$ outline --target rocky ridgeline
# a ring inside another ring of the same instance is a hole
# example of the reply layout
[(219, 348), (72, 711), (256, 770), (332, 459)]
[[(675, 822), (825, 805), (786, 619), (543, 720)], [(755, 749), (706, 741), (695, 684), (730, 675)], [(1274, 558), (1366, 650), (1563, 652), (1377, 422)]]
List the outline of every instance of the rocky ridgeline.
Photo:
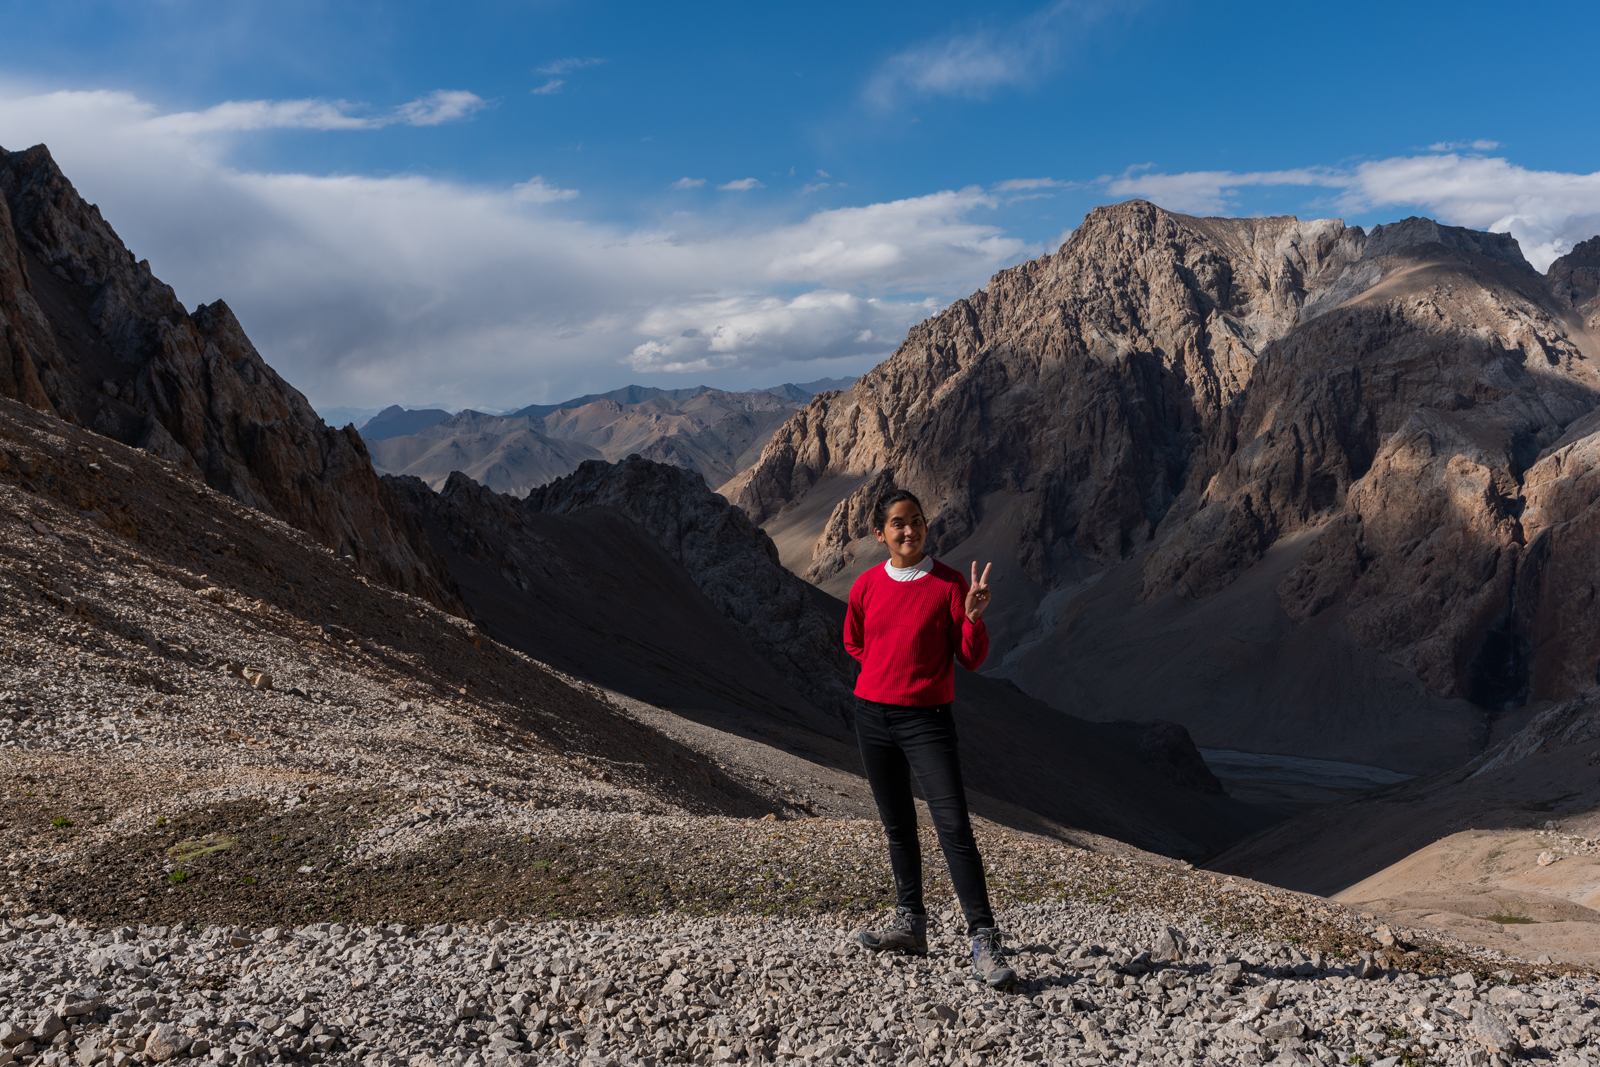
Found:
[[(53, 1064), (343, 1062), (384, 1065), (755, 1063), (1204, 1063), (1501, 1065), (1525, 1057), (1573, 1066), (1595, 1063), (1596, 984), (1591, 977), (1555, 976), (1521, 987), (1487, 960), (1447, 978), (1384, 969), (1370, 950), (1343, 962), (1284, 943), (1199, 926), (1193, 939), (1169, 924), (1174, 914), (1076, 901), (1013, 907), (1003, 915), (1021, 988), (1000, 994), (971, 981), (963, 938), (937, 933), (927, 958), (873, 957), (854, 945), (850, 928), (831, 918), (784, 922), (734, 914), (701, 919), (675, 915), (594, 923), (491, 923), (363, 926), (330, 921), (289, 928), (125, 926), (92, 931), (57, 915), (14, 916), (0, 935), (0, 966), (8, 992), (0, 997), (0, 1059)], [(956, 916), (946, 910), (936, 920), (948, 932)]]

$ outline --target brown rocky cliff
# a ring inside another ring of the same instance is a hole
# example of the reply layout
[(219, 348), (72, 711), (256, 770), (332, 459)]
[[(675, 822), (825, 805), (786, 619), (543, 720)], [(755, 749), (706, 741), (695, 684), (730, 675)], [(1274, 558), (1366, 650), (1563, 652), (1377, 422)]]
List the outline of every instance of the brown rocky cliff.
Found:
[(304, 397), (266, 365), (227, 306), (219, 301), (187, 312), (174, 293), (129, 252), (95, 206), (84, 202), (42, 145), (22, 152), (0, 152), (0, 322), (6, 342), (0, 368), (0, 393), (125, 443), (137, 445), (203, 478), (210, 485), (309, 534), (334, 551), (353, 557), (360, 572), (448, 607), (460, 605), (439, 564), (407, 528), (395, 495), (378, 481), (361, 438), (352, 430), (325, 427)]

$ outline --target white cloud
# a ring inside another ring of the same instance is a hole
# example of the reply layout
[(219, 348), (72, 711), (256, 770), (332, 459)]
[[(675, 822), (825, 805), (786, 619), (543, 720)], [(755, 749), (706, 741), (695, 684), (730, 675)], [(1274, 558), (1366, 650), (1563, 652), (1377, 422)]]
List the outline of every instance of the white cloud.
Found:
[(1313, 168), (1241, 173), (1222, 171), (1198, 171), (1175, 174), (1149, 173), (1146, 166), (1132, 168), (1107, 184), (1108, 191), (1119, 197), (1138, 197), (1151, 200), (1170, 210), (1194, 214), (1223, 212), (1228, 207), (1230, 198), (1240, 187), (1292, 185), (1308, 186), (1330, 186), (1337, 180), (1334, 172)]
[(548, 95), (556, 93), (567, 83), (561, 79), (550, 79), (541, 86), (531, 89), (529, 92), (535, 95)]
[(1479, 139), (1471, 141), (1461, 141), (1441, 142), (1429, 145), (1428, 150), (1434, 152), (1446, 152), (1466, 150), (1481, 151), (1490, 151), (1499, 147), (1501, 143), (1491, 140)]
[(488, 104), (470, 91), (439, 90), (386, 112), (363, 114), (365, 108), (345, 102), (314, 99), (283, 101), (229, 101), (198, 112), (181, 112), (155, 116), (152, 108), (126, 94), (112, 92), (52, 94), (60, 97), (94, 98), (80, 103), (126, 111), (141, 111), (151, 116), (148, 120), (151, 129), (159, 133), (192, 136), (216, 133), (292, 128), (320, 130), (369, 130), (398, 124), (429, 126), (464, 119)]
[(802, 185), (801, 195), (807, 195), (830, 187), (832, 183), (826, 182), (820, 182)]
[(876, 360), (888, 355), (895, 343), (874, 342), (875, 335), (898, 339), (910, 326), (938, 310), (936, 301), (892, 302), (834, 290), (816, 290), (788, 299), (774, 296), (740, 295), (699, 302), (686, 302), (656, 309), (640, 323), (640, 329), (656, 336), (633, 349), (626, 362), (640, 372), (705, 373), (750, 365), (754, 358), (771, 365), (807, 359), (808, 354), (865, 355)]
[(1529, 170), (1503, 159), (1449, 154), (1373, 161), (1358, 166), (1340, 204), (1351, 212), (1401, 205), (1414, 205), (1451, 224), (1513, 234), (1530, 262), (1541, 271), (1580, 241), (1600, 233), (1600, 172), (1585, 174)]
[(535, 73), (556, 76), (574, 71), (602, 64), (606, 61), (602, 58), (569, 57), (557, 60), (545, 66), (533, 69)]
[(516, 200), (523, 202), (541, 204), (572, 200), (580, 195), (578, 190), (559, 188), (546, 183), (542, 176), (536, 175), (528, 181), (513, 186), (513, 195)]
[(688, 189), (701, 187), (706, 184), (706, 179), (702, 178), (691, 178), (686, 176), (672, 183), (670, 187), (677, 189)]
[(752, 177), (735, 180), (716, 186), (719, 191), (747, 191), (757, 188), (764, 188), (763, 183)]
[(614, 386), (640, 370), (759, 375), (813, 363), (831, 374), (860, 372), (935, 306), (976, 289), (992, 272), (1038, 251), (982, 220), (997, 201), (977, 188), (812, 214), (792, 222), (676, 214), (669, 225), (641, 229), (584, 221), (554, 207), (578, 194), (540, 178), (491, 189), (413, 175), (377, 178), (249, 171), (229, 154), (241, 131), (350, 115), (348, 109), (319, 114), (298, 104), (170, 115), (126, 92), (29, 94), (0, 87), (0, 144), (13, 149), (45, 141), (73, 183), (188, 305), (225, 298), (269, 361), (320, 405), (420, 402), (497, 408)]
[(412, 126), (431, 126), (459, 120), (486, 106), (487, 102), (468, 91), (437, 90), (427, 96), (396, 108), (395, 116), (400, 121)]
[(1088, 13), (1082, 6), (1060, 0), (1003, 29), (960, 32), (919, 43), (887, 59), (868, 81), (864, 94), (868, 103), (884, 111), (898, 107), (910, 100), (936, 96), (983, 98), (996, 89), (1030, 85), (1053, 70), (1058, 61), (1067, 15), (1075, 11), (1081, 16)]
[(1025, 179), (1010, 179), (994, 184), (991, 188), (997, 192), (1026, 191), (1051, 188), (1065, 188), (1072, 187), (1073, 183), (1058, 180), (1051, 178), (1029, 178)]
[(1402, 208), (1420, 211), (1449, 224), (1513, 234), (1531, 264), (1541, 270), (1580, 241), (1600, 232), (1600, 175), (1529, 170), (1502, 158), (1444, 153), (1370, 161), (1349, 169), (1319, 167), (1257, 172), (1198, 171), (1174, 174), (1150, 173), (1138, 167), (1105, 182), (1113, 195), (1145, 197), (1175, 211), (1217, 213), (1237, 208), (1237, 192), (1245, 187), (1310, 186), (1336, 191), (1337, 209), (1355, 215), (1381, 208)]

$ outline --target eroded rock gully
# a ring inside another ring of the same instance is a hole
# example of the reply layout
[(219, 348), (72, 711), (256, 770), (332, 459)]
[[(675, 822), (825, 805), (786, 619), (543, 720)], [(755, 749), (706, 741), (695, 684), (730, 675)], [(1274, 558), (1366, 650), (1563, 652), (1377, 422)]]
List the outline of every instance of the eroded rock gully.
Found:
[[(726, 491), (786, 545), (786, 561), (832, 589), (866, 565), (869, 500), (891, 482), (916, 490), (930, 508), (936, 552), (997, 551), (1039, 601), (1084, 579), (1110, 575), (1099, 591), (1130, 589), (1115, 607), (1054, 604), (1007, 669), (1032, 692), (1078, 712), (1114, 702), (1110, 690), (1043, 661), (1083, 656), (1082, 630), (1105, 630), (1134, 605), (1192, 604), (1230, 589), (1279, 545), (1295, 545), (1273, 599), (1256, 598), (1249, 612), (1286, 648), (1297, 628), (1331, 611), (1354, 644), (1404, 665), (1438, 701), (1461, 698), (1496, 711), (1532, 700), (1569, 698), (1595, 682), (1600, 653), (1593, 476), (1600, 382), (1595, 335), (1600, 241), (1585, 242), (1541, 276), (1525, 263), (1513, 239), (1412, 218), (1368, 232), (1331, 220), (1190, 218), (1138, 200), (1095, 210), (1056, 253), (997, 274), (985, 288), (912, 330), (898, 351), (845, 392), (821, 395), (779, 431), (754, 467)], [(1180, 716), (1203, 743), (1227, 747), (1199, 710)]]

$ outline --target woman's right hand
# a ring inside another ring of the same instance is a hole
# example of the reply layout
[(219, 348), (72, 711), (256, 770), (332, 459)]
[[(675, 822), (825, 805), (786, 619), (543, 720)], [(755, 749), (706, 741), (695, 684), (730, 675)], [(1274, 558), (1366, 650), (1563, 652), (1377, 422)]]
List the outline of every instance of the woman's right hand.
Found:
[(992, 563), (987, 563), (980, 578), (975, 560), (971, 566), (971, 581), (965, 600), (965, 609), (967, 617), (973, 624), (979, 621), (992, 600), (988, 580)]

